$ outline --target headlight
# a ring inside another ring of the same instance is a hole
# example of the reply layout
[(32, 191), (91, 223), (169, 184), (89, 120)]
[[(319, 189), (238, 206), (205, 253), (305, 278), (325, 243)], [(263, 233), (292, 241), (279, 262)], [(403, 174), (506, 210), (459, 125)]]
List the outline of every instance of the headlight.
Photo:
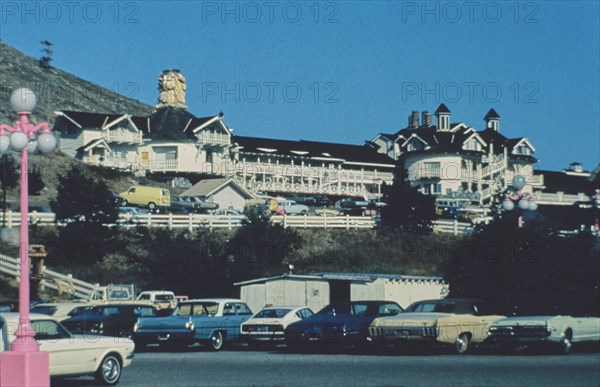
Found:
[(138, 332), (139, 328), (140, 330), (141, 324), (138, 322), (136, 322), (133, 327), (133, 332)]

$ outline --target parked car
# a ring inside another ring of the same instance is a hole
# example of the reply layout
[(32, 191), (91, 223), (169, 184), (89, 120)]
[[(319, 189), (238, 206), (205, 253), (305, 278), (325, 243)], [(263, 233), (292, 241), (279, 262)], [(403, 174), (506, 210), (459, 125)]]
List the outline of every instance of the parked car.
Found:
[(119, 194), (122, 199), (120, 204), (126, 207), (129, 203), (142, 206), (147, 206), (151, 211), (159, 207), (168, 208), (171, 204), (171, 198), (170, 191), (166, 189), (154, 187), (142, 186), (131, 186), (128, 190)]
[(377, 210), (370, 208), (357, 207), (353, 208), (343, 208), (338, 211), (338, 216), (360, 216), (373, 217), (377, 215), (378, 214)]
[(174, 309), (177, 305), (177, 301), (174, 292), (161, 290), (159, 291), (144, 291), (139, 294), (137, 298), (138, 301), (147, 301), (151, 303), (155, 306), (160, 309)]
[(595, 342), (600, 342), (600, 317), (591, 316), (581, 317), (575, 317), (568, 315), (524, 315), (522, 316), (513, 316), (497, 320), (490, 325), (488, 330), (491, 342), (505, 349), (512, 350), (521, 345), (544, 345), (562, 354), (569, 354), (574, 343)]
[[(40, 350), (49, 353), (50, 376), (55, 377), (93, 375), (99, 383), (106, 385), (116, 385), (121, 377), (122, 368), (130, 365), (134, 354), (134, 345), (133, 341), (125, 339), (116, 340), (108, 337), (98, 337), (91, 340), (87, 337), (70, 333), (64, 326), (50, 316), (42, 314), (30, 313), (31, 327), (36, 333), (35, 338), (36, 342), (40, 344)], [(5, 351), (16, 338), (15, 331), (19, 324), (19, 313), (0, 313), (0, 351)]]
[(354, 302), (330, 304), (314, 315), (303, 320), (289, 325), (285, 330), (285, 341), (290, 349), (295, 350), (306, 348), (313, 344), (331, 344), (360, 346), (367, 345), (368, 331), (369, 325), (375, 318), (385, 316), (393, 316), (403, 311), (397, 303), (391, 301), (352, 301)]
[(213, 212), (212, 213), (213, 216), (218, 217), (222, 219), (228, 220), (230, 219), (236, 221), (241, 221), (247, 219), (246, 215), (236, 210), (232, 209), (218, 209)]
[(302, 214), (308, 214), (309, 209), (306, 205), (298, 204), (297, 202), (290, 200), (283, 200), (285, 201), (280, 201), (276, 213), (279, 214), (288, 214), (293, 215)]
[(249, 346), (265, 344), (276, 344), (284, 341), (284, 330), (290, 324), (296, 322), (314, 315), (313, 311), (310, 308), (302, 306), (271, 306), (263, 309), (241, 325), (241, 336), (242, 340), (247, 342)]
[(206, 211), (215, 210), (219, 208), (219, 204), (207, 201), (204, 199), (200, 197), (196, 196), (188, 196), (195, 204), (197, 210), (200, 211)]
[(314, 206), (316, 201), (314, 197), (300, 194), (287, 195), (286, 200), (297, 202), (296, 203), (308, 206)]
[(70, 302), (62, 302), (60, 303), (41, 303), (36, 305), (31, 308), (31, 313), (36, 313), (48, 315), (53, 317), (59, 322), (67, 319), (81, 314), (93, 306), (80, 302), (76, 303)]
[(326, 207), (330, 206), (331, 202), (329, 198), (327, 196), (321, 195), (315, 195), (314, 198), (314, 206), (319, 207)]
[(171, 208), (172, 210), (184, 213), (189, 213), (196, 212), (199, 208), (194, 200), (193, 200), (188, 196), (171, 196)]
[(197, 299), (181, 302), (169, 317), (139, 317), (134, 329), (134, 340), (139, 347), (143, 347), (149, 344), (157, 344), (171, 348), (184, 348), (194, 343), (201, 343), (216, 351), (221, 349), (224, 343), (238, 340), (240, 333), (240, 325), (251, 317), (253, 313), (245, 303), (238, 299)]
[(487, 329), (490, 323), (504, 317), (494, 313), (484, 301), (468, 299), (443, 299), (421, 301), (411, 304), (403, 313), (394, 316), (378, 318), (373, 321), (369, 328), (370, 340), (379, 343), (395, 344), (408, 343), (421, 343), (453, 345), (456, 352), (460, 354), (467, 352), (471, 344), (479, 344), (485, 341), (488, 337)]
[(365, 208), (369, 206), (368, 202), (362, 199), (354, 198), (344, 198), (335, 203), (335, 207), (340, 208)]
[(79, 315), (70, 318), (63, 321), (63, 325), (73, 333), (100, 335), (131, 338), (134, 325), (139, 317), (156, 316), (157, 309), (150, 305), (130, 304), (105, 304), (107, 305), (96, 306)]

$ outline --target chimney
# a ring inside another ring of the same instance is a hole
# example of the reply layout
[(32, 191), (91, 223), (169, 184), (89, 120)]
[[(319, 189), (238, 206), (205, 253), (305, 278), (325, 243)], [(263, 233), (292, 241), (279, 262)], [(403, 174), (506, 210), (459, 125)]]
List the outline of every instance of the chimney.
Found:
[(419, 126), (419, 112), (417, 111), (412, 111), (411, 115), (409, 116), (408, 127), (409, 128), (418, 128)]
[(433, 118), (432, 114), (427, 111), (423, 111), (422, 114), (422, 120), (421, 125), (425, 127), (431, 127), (433, 124)]

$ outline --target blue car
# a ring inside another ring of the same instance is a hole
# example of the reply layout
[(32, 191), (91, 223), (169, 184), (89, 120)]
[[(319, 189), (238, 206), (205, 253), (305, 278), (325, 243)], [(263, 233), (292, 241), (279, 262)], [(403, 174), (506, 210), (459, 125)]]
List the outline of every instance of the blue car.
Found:
[(169, 317), (140, 317), (135, 325), (133, 338), (136, 344), (136, 348), (141, 348), (149, 344), (155, 344), (172, 349), (184, 349), (188, 346), (195, 343), (201, 343), (216, 351), (221, 349), (224, 343), (238, 341), (240, 334), (240, 325), (251, 317), (253, 313), (245, 303), (238, 299), (195, 299), (178, 303), (177, 307)]
[(367, 344), (368, 328), (371, 322), (377, 317), (392, 316), (404, 311), (395, 301), (354, 301), (353, 302), (332, 304), (327, 306), (313, 316), (292, 324), (285, 329), (285, 340), (289, 350), (295, 350), (307, 349), (313, 345), (342, 346), (362, 346)]

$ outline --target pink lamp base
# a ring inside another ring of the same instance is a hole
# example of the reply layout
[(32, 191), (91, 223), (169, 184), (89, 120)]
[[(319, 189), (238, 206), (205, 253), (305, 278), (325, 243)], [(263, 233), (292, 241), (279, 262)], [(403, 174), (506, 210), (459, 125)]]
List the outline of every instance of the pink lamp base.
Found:
[(40, 351), (30, 352), (25, 352), (5, 351), (0, 354), (0, 387), (18, 387), (22, 386), (43, 387), (50, 387), (49, 366), (49, 353)]

